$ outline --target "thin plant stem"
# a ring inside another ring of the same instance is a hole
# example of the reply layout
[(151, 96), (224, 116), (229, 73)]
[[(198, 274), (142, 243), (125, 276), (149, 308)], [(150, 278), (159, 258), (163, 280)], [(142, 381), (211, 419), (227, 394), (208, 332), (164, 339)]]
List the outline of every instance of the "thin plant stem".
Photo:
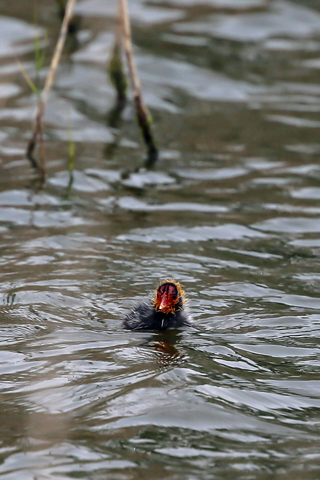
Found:
[[(31, 160), (32, 164), (36, 163), (43, 176), (45, 173), (45, 162), (43, 136), (43, 116), (48, 100), (49, 95), (61, 57), (62, 52), (68, 32), (68, 26), (72, 16), (73, 10), (76, 0), (68, 0), (65, 11), (65, 15), (61, 27), (58, 40), (55, 49), (51, 62), (49, 70), (37, 109), (36, 120), (34, 127), (32, 136), (28, 144), (27, 151), (27, 157)], [(40, 137), (40, 167), (33, 157), (33, 152), (37, 142), (38, 137)]]
[(152, 118), (148, 109), (143, 100), (141, 86), (133, 55), (132, 46), (132, 41), (131, 28), (127, 0), (118, 0), (119, 4), (119, 11), (121, 18), (122, 28), (123, 36), (122, 34), (124, 48), (126, 56), (132, 85), (138, 123), (141, 129), (143, 137), (148, 149), (148, 154), (149, 166), (155, 162), (158, 156), (158, 152), (156, 147), (152, 130)]
[(45, 172), (45, 159), (44, 140), (44, 129), (43, 118), (43, 114), (42, 114), (40, 115), (39, 116), (39, 146), (40, 166), (41, 173), (44, 178)]

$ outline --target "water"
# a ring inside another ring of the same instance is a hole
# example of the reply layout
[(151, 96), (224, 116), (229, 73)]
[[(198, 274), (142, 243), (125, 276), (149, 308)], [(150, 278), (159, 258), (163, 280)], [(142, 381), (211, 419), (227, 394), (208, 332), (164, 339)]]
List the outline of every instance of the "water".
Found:
[[(0, 137), (1, 335), (0, 368), (1, 396), (0, 479), (22, 479), (203, 480), (234, 478), (244, 480), (291, 479), (316, 480), (320, 478), (319, 429), (320, 386), (319, 373), (320, 302), (319, 295), (320, 168), (319, 164), (320, 86), (320, 6), (314, 1), (204, 0), (130, 1), (136, 57), (146, 101), (153, 112), (156, 133), (162, 158), (155, 171), (132, 171), (144, 162), (144, 149), (139, 137), (131, 103), (124, 112), (120, 130), (109, 126), (109, 114), (115, 98), (104, 68), (113, 37), (114, 1), (84, 0), (76, 8), (82, 20), (77, 42), (69, 39), (46, 117), (46, 147), (48, 174), (43, 187), (24, 158), (35, 101), (15, 62), (18, 57), (30, 75), (34, 75), (34, 11), (27, 2), (0, 2)], [(187, 331), (156, 333), (123, 331), (120, 322), (133, 303), (152, 291), (160, 279), (173, 277), (183, 283), (197, 328)], [(48, 29), (47, 65), (59, 28), (53, 0), (38, 3), (39, 36), (43, 46)], [(67, 155), (70, 130), (76, 145), (74, 183), (68, 188)]]

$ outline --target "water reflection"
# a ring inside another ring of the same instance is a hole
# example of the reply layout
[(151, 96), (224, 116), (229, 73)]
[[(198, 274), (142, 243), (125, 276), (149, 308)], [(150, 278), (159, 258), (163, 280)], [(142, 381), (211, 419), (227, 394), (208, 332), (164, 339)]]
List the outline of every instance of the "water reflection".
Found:
[(179, 345), (182, 338), (183, 333), (178, 333), (174, 330), (170, 330), (163, 332), (156, 334), (146, 342), (141, 345), (153, 350), (156, 354), (156, 359), (159, 367), (172, 367), (176, 366), (181, 365), (186, 362), (188, 358), (187, 354)]

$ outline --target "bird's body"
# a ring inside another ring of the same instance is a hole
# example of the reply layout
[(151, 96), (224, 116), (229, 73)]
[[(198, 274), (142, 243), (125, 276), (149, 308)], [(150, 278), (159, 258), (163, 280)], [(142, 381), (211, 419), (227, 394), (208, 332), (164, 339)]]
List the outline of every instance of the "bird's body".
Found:
[(179, 283), (171, 280), (160, 284), (157, 289), (155, 298), (150, 298), (136, 305), (127, 315), (123, 323), (124, 328), (134, 330), (163, 330), (167, 328), (177, 328), (191, 325), (191, 319), (184, 307), (184, 293)]

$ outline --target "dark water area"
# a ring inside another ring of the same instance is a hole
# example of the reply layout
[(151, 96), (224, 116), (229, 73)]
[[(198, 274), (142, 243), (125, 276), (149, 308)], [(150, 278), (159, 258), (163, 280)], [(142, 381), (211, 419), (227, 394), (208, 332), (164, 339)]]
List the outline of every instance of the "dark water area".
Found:
[[(42, 186), (24, 156), (36, 102), (17, 65), (18, 58), (31, 77), (35, 79), (34, 56), (35, 17), (41, 46), (46, 49), (46, 60), (38, 81), (43, 82), (60, 27), (54, 1), (0, 0), (0, 313), (1, 329), (0, 368), (0, 479), (35, 480), (83, 478), (93, 480), (205, 480), (234, 478), (244, 480), (318, 480), (320, 476), (320, 201), (320, 3), (312, 0), (130, 0), (135, 55), (146, 101), (152, 112), (161, 158), (154, 170), (138, 170), (146, 155), (134, 118), (131, 100), (117, 125), (109, 126), (115, 96), (106, 74), (106, 64), (113, 38), (115, 0), (79, 0), (76, 10), (81, 21), (77, 39), (68, 39), (46, 114), (47, 178)], [(161, 333), (123, 331), (121, 321), (134, 302), (142, 298), (164, 278), (175, 278), (184, 285), (197, 329)], [(70, 189), (67, 156), (71, 134), (76, 148), (74, 180)]]

